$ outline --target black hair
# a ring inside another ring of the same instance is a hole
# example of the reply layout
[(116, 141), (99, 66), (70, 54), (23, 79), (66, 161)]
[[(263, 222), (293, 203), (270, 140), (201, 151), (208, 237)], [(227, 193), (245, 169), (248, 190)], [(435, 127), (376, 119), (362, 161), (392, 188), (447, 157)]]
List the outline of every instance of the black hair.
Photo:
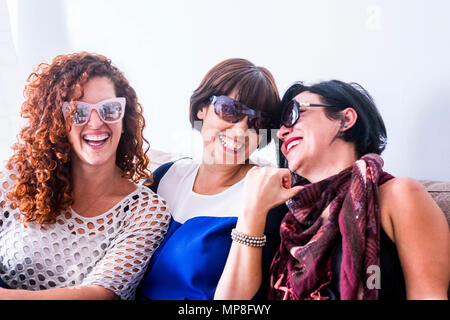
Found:
[[(375, 153), (379, 155), (383, 152), (386, 146), (387, 137), (386, 130), (383, 120), (370, 94), (360, 85), (356, 83), (347, 83), (337, 80), (332, 80), (328, 81), (324, 81), (308, 86), (303, 84), (303, 82), (296, 82), (288, 88), (281, 101), (282, 108), (297, 95), (305, 91), (311, 92), (319, 95), (325, 104), (330, 104), (341, 108), (325, 107), (324, 110), (328, 118), (336, 120), (343, 120), (342, 110), (349, 107), (353, 108), (357, 114), (357, 119), (354, 125), (350, 128), (342, 133), (339, 137), (345, 141), (354, 143), (357, 154), (359, 158), (368, 153)], [(279, 148), (279, 163), (280, 167), (287, 167), (286, 161)]]

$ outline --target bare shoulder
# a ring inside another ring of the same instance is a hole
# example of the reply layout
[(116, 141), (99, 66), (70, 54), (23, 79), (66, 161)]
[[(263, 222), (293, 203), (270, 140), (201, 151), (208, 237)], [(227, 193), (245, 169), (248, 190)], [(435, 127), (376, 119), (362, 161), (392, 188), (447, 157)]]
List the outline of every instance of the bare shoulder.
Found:
[(385, 183), (379, 188), (380, 192), (380, 199), (385, 198), (394, 204), (401, 205), (402, 203), (407, 204), (411, 201), (423, 200), (423, 197), (431, 199), (428, 194), (424, 186), (418, 181), (412, 178), (406, 177), (398, 177), (390, 180)]
[(381, 222), (387, 234), (393, 239), (395, 239), (396, 228), (398, 232), (399, 226), (413, 226), (420, 227), (421, 224), (432, 225), (431, 221), (438, 223), (444, 223), (440, 220), (445, 220), (445, 216), (441, 210), (428, 193), (424, 186), (418, 181), (412, 178), (405, 177), (393, 178), (379, 187), (379, 197), (381, 213)]
[(379, 201), (381, 212), (381, 223), (387, 235), (395, 242), (405, 279), (407, 294), (408, 299), (446, 299), (447, 295), (449, 279), (449, 262), (448, 255), (450, 248), (450, 235), (446, 218), (444, 214), (421, 183), (411, 178), (394, 178), (379, 187)]

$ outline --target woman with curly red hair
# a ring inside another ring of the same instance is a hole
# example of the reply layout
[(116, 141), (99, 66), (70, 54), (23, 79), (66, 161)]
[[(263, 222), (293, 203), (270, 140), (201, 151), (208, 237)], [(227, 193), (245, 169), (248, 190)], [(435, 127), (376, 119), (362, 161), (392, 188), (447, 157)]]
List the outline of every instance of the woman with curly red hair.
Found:
[(0, 177), (0, 278), (8, 288), (0, 288), (0, 299), (131, 299), (151, 256), (163, 238), (168, 226), (169, 214), (164, 200), (138, 182), (151, 176), (147, 169), (149, 161), (143, 146), (148, 141), (142, 136), (145, 123), (135, 92), (121, 72), (104, 56), (82, 52), (57, 56), (50, 64), (42, 63), (30, 76), (24, 91), (26, 101), (22, 104), (21, 115), (29, 121), (20, 133), (20, 141), (13, 146), (14, 153)]

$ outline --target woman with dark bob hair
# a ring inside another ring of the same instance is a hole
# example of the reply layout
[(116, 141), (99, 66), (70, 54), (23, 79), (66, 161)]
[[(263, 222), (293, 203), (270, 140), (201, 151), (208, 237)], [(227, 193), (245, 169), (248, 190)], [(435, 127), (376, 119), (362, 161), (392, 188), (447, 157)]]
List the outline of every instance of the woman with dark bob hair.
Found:
[[(445, 216), (420, 183), (410, 178), (396, 178), (382, 170), (383, 161), (380, 155), (386, 146), (386, 130), (382, 119), (370, 95), (360, 85), (333, 80), (310, 85), (296, 83), (288, 89), (282, 100), (281, 128), (277, 131), (282, 155), (281, 166), (289, 169), (255, 168), (247, 173), (243, 210), (246, 222), (239, 231), (245, 234), (260, 236), (264, 231), (264, 220), (269, 209), (286, 201), (288, 211), (283, 218), (280, 229), (281, 242), (270, 268), (270, 282), (267, 298), (274, 299), (446, 299), (449, 281), (449, 232)], [(229, 259), (215, 295), (217, 299), (244, 299), (252, 297), (260, 282), (253, 275), (258, 266), (251, 261), (260, 259), (260, 252), (253, 251), (245, 260)], [(234, 256), (245, 248), (236, 246)], [(296, 191), (294, 198), (288, 192), (292, 190)]]
[[(172, 218), (171, 225), (165, 239), (151, 260), (149, 270), (139, 288), (137, 296), (143, 299), (212, 299), (231, 247), (243, 238), (233, 230), (239, 222), (240, 204), (242, 199), (245, 176), (254, 165), (249, 162), (250, 154), (269, 137), (273, 121), (279, 117), (280, 98), (274, 80), (270, 72), (265, 68), (257, 66), (245, 59), (228, 59), (214, 66), (206, 75), (191, 97), (190, 104), (190, 119), (192, 127), (200, 131), (203, 139), (203, 151), (202, 160), (199, 164), (190, 159), (183, 159), (163, 165), (155, 171), (153, 189), (166, 199), (171, 210)], [(280, 211), (277, 207), (268, 213), (266, 226), (267, 242), (259, 261), (259, 279), (268, 279), (268, 270), (279, 241), (278, 225), (285, 209)], [(253, 245), (248, 249), (262, 251), (262, 242)], [(261, 285), (257, 287), (265, 288), (266, 280)]]
[(0, 288), (0, 299), (131, 299), (153, 252), (162, 240), (167, 229), (170, 218), (165, 201), (138, 182), (151, 176), (147, 169), (149, 161), (143, 144), (147, 142), (142, 135), (145, 123), (135, 92), (121, 72), (104, 56), (82, 52), (56, 56), (50, 65), (42, 62), (30, 76), (24, 92), (26, 99), (21, 108), (21, 114), (28, 122), (20, 132), (19, 141), (13, 147), (14, 152), (0, 178), (0, 278), (6, 288)]

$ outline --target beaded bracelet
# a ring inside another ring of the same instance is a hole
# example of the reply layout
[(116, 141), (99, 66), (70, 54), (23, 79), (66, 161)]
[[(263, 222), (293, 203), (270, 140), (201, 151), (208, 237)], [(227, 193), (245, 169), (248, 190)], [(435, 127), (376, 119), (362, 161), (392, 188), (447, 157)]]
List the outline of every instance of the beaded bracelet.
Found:
[(239, 243), (249, 246), (254, 247), (262, 247), (265, 245), (266, 241), (266, 237), (264, 234), (262, 237), (250, 236), (240, 232), (235, 229), (232, 229), (231, 236), (232, 240)]

